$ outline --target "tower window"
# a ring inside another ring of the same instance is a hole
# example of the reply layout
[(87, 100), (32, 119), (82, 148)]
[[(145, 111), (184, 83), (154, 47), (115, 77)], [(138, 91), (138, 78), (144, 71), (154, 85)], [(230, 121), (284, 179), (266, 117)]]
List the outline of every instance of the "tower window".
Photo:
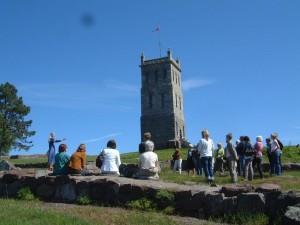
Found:
[(180, 86), (181, 85), (180, 82), (180, 77), (178, 73), (178, 85)]
[(180, 111), (182, 109), (181, 102), (181, 98), (179, 96), (179, 105)]
[(155, 70), (155, 81), (157, 84), (158, 80), (158, 72), (159, 71)]
[(148, 85), (149, 82), (149, 73), (147, 71), (145, 74), (145, 80)]
[(174, 83), (175, 74), (173, 70), (172, 75), (172, 79)]
[(153, 96), (150, 92), (149, 97), (149, 108), (151, 109), (153, 106)]
[(180, 128), (180, 138), (182, 138), (182, 130)]
[(177, 96), (175, 93), (175, 101), (176, 105), (175, 103), (177, 109), (178, 105)]
[(167, 76), (167, 69), (164, 69), (163, 79), (166, 80)]
[(176, 77), (175, 75), (176, 85), (178, 82), (178, 77), (177, 73), (175, 73)]
[(161, 94), (161, 108), (164, 108), (165, 104), (165, 95), (163, 94)]

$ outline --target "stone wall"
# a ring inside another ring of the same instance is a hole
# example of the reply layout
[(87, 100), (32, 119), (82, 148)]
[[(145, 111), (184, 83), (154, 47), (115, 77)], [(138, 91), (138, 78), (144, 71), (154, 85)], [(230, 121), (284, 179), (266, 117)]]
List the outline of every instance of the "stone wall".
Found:
[(206, 218), (212, 216), (219, 216), (224, 214), (240, 212), (265, 213), (274, 218), (278, 213), (285, 212), (289, 206), (294, 206), (300, 203), (300, 194), (295, 192), (282, 192), (279, 186), (271, 184), (265, 184), (255, 188), (250, 185), (229, 185), (221, 187), (210, 187), (206, 185), (183, 185), (161, 181), (139, 180), (121, 177), (95, 176), (49, 176), (37, 177), (13, 173), (9, 173), (3, 175), (0, 179), (0, 197), (16, 197), (18, 191), (23, 187), (29, 187), (34, 194), (42, 200), (48, 201), (72, 203), (76, 201), (78, 197), (83, 195), (88, 197), (97, 203), (112, 206), (122, 206), (131, 201), (144, 198), (153, 199), (156, 193), (161, 190), (168, 190), (175, 195), (174, 205), (175, 209), (178, 214), (192, 216), (200, 218)]

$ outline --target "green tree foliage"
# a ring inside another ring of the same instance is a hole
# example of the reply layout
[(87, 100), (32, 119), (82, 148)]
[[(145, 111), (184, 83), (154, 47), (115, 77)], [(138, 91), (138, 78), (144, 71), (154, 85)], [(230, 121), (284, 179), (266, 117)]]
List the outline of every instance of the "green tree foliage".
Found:
[(23, 103), (23, 99), (17, 95), (17, 90), (15, 86), (7, 82), (8, 83), (0, 84), (0, 156), (7, 153), (12, 149), (24, 150), (28, 150), (33, 145), (28, 140), (28, 138), (34, 135), (36, 131), (29, 131), (29, 127), (32, 125), (32, 120), (26, 120), (26, 116), (30, 113), (30, 108)]

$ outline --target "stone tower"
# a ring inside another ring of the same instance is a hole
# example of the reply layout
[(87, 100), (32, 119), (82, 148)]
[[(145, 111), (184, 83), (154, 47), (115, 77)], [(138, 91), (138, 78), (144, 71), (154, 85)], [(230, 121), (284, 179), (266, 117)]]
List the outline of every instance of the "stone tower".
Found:
[(166, 57), (146, 60), (143, 53), (141, 57), (141, 75), (142, 79), (141, 98), (141, 138), (143, 138), (143, 132), (151, 132), (153, 141), (154, 141), (156, 149), (160, 149), (170, 147), (173, 145), (175, 140), (181, 141), (185, 136), (185, 129), (183, 107), (183, 100), (180, 63), (178, 59), (174, 60), (169, 49)]

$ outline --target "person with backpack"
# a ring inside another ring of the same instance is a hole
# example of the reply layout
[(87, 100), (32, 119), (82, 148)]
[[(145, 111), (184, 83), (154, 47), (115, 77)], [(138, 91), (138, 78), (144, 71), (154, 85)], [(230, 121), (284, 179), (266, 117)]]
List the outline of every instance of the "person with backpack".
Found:
[(252, 164), (255, 153), (255, 149), (253, 148), (251, 144), (250, 139), (248, 136), (245, 136), (244, 139), (244, 145), (245, 165), (244, 172), (245, 176), (245, 180), (251, 181), (252, 180), (253, 180), (254, 175), (253, 168)]
[(271, 174), (281, 175), (281, 156), (283, 147), (282, 143), (278, 140), (278, 134), (274, 132), (274, 133), (271, 134), (271, 157), (272, 163)]

